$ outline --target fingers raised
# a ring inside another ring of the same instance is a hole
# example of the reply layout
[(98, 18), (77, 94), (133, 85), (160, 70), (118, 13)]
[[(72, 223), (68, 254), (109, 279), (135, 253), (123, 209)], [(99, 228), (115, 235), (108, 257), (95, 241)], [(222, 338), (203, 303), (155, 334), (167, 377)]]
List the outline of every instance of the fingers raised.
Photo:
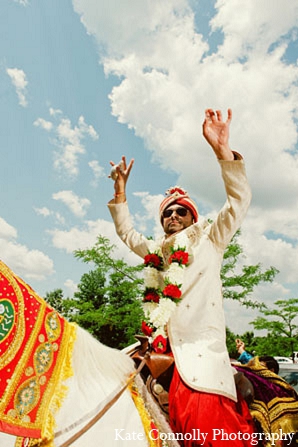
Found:
[[(222, 114), (221, 110), (216, 110), (215, 113), (213, 109), (206, 109), (205, 112), (205, 121), (217, 122), (222, 122)], [(232, 110), (229, 108), (227, 111), (227, 118), (226, 123), (229, 124), (232, 119)]]
[(127, 172), (127, 174), (128, 176), (132, 168), (134, 163), (134, 159), (131, 159), (131, 160), (126, 170)]
[(222, 121), (222, 114), (221, 110), (216, 110), (216, 114), (218, 121)]
[(232, 110), (229, 108), (227, 111), (227, 118), (226, 123), (230, 124), (229, 123), (231, 122), (232, 118)]

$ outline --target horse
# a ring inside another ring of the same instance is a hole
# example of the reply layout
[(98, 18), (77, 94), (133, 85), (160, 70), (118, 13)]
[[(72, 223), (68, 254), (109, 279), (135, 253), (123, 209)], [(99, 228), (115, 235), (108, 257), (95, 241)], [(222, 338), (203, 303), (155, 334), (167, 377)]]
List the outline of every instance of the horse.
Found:
[[(108, 447), (114, 446), (128, 447), (132, 445), (137, 447), (160, 446), (159, 432), (172, 433), (167, 419), (148, 391), (139, 373), (145, 362), (140, 362), (137, 369), (131, 353), (137, 349), (134, 345), (123, 351), (108, 347), (97, 340), (88, 332), (75, 324), (69, 322), (44, 300), (27, 284), (0, 261), (0, 447), (91, 447), (95, 446)], [(167, 444), (174, 447), (178, 445), (174, 439)]]
[[(169, 425), (168, 394), (175, 359), (170, 355), (158, 355), (150, 350), (147, 337), (139, 336), (136, 343), (121, 351), (106, 346), (81, 327), (69, 322), (44, 300), (27, 284), (0, 261), (0, 447), (98, 447), (129, 447), (133, 444), (137, 447), (160, 447), (164, 444), (160, 434), (167, 435), (166, 445), (170, 447), (180, 447)], [(256, 407), (257, 401), (252, 384), (245, 376), (246, 371), (239, 370), (235, 377), (237, 387), (250, 406)], [(298, 423), (295, 415), (293, 432), (297, 431)], [(294, 395), (292, 399), (296, 411), (297, 401)]]

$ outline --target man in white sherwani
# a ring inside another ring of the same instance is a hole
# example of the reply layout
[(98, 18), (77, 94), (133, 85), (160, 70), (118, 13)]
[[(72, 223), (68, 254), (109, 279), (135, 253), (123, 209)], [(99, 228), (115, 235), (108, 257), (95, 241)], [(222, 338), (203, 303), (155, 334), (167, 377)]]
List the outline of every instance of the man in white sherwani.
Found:
[[(174, 432), (184, 434), (181, 445), (192, 447), (197, 445), (214, 446), (250, 446), (253, 426), (247, 406), (237, 394), (225, 339), (225, 322), (222, 299), (222, 288), (220, 273), (224, 251), (243, 220), (249, 206), (251, 194), (247, 180), (242, 156), (229, 148), (229, 128), (233, 113), (229, 108), (227, 120), (223, 121), (221, 111), (206, 109), (203, 127), (203, 135), (214, 151), (221, 169), (227, 200), (214, 222), (203, 226), (198, 222), (198, 211), (195, 203), (182, 188), (172, 188), (160, 206), (160, 218), (165, 234), (160, 240), (154, 242), (163, 260), (163, 271), (159, 272), (162, 282), (170, 265), (170, 256), (179, 238), (185, 241), (189, 260), (184, 270), (180, 301), (171, 314), (166, 326), (166, 331), (171, 351), (175, 360), (175, 368), (169, 394), (170, 423)], [(114, 186), (114, 199), (108, 204), (118, 235), (129, 248), (143, 258), (152, 250), (152, 242), (135, 230), (132, 224), (126, 199), (126, 184), (133, 165), (133, 159), (127, 166), (124, 156), (120, 167), (111, 162), (116, 172)]]

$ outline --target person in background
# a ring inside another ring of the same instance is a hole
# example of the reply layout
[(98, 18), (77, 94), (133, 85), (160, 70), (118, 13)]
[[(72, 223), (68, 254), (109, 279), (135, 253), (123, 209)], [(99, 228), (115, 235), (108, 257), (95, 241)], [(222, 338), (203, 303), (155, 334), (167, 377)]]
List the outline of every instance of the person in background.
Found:
[(237, 360), (239, 362), (242, 364), (247, 364), (252, 358), (253, 360), (253, 355), (247, 352), (245, 348), (245, 343), (240, 339), (236, 339), (236, 348), (238, 352), (240, 355)]
[[(279, 365), (275, 358), (267, 355), (246, 357), (242, 354), (248, 354), (245, 350), (245, 344), (237, 338), (236, 345), (241, 358), (249, 361), (239, 365), (235, 364), (233, 365), (238, 374), (243, 374), (252, 388), (252, 393), (250, 389), (242, 390), (243, 394), (248, 390), (250, 393), (248, 401), (250, 413), (253, 418), (256, 428), (256, 433), (261, 433), (268, 434), (272, 437), (276, 437), (277, 441), (274, 445), (279, 446), (292, 446), (297, 445), (296, 443), (298, 428), (298, 397), (294, 388), (278, 375), (279, 371)], [(264, 441), (259, 445), (268, 447), (271, 445), (271, 441)], [(281, 432), (284, 436), (284, 440), (277, 439)]]
[[(240, 339), (236, 339), (236, 346), (237, 350), (240, 355), (237, 360), (239, 362), (244, 365), (246, 365), (246, 364), (250, 366), (254, 364), (253, 359), (255, 358), (253, 355), (246, 351), (245, 347), (245, 343)], [(265, 355), (261, 355), (263, 356), (258, 356), (258, 361), (266, 367), (271, 371), (278, 375), (279, 372), (279, 365), (275, 358), (271, 356)]]

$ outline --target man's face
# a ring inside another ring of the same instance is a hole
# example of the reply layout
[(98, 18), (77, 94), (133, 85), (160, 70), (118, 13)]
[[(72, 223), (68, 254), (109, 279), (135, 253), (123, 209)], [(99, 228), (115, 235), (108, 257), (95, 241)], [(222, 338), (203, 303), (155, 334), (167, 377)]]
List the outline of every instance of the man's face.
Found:
[(169, 235), (180, 231), (188, 227), (193, 224), (193, 217), (190, 211), (186, 208), (182, 206), (177, 204), (173, 204), (166, 208), (163, 214), (163, 227), (166, 234)]

